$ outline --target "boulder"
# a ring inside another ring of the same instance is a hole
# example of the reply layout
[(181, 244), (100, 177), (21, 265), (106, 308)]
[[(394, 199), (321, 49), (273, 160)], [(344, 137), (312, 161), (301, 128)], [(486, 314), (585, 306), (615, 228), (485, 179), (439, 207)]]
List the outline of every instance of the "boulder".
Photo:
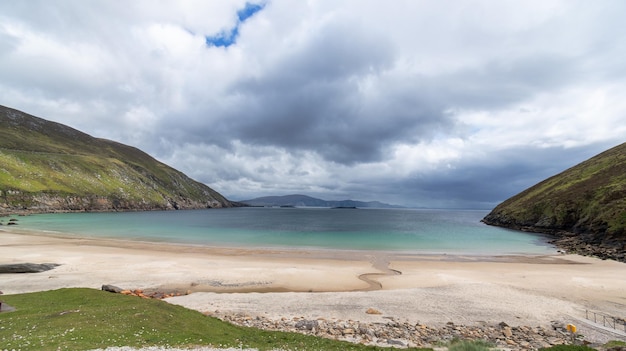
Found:
[(112, 285), (104, 284), (106, 285), (102, 285), (101, 290), (114, 293), (120, 293), (124, 290), (116, 286)]
[(0, 302), (0, 312), (6, 312), (15, 311), (15, 308), (11, 306), (10, 306), (5, 303), (1, 301)]
[(387, 339), (387, 344), (392, 345), (403, 347), (407, 346), (405, 344), (405, 343), (399, 340), (393, 339)]
[(299, 320), (295, 325), (296, 328), (300, 330), (310, 330), (317, 329), (319, 325), (317, 320)]
[(16, 264), (4, 264), (0, 265), (0, 274), (5, 273), (38, 273), (54, 269), (61, 264), (47, 263), (40, 264), (30, 263), (18, 263)]

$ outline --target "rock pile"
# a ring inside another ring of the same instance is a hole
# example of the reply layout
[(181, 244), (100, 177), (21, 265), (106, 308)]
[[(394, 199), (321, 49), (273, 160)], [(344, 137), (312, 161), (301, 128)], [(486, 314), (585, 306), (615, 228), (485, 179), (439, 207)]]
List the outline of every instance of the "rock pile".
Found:
[(153, 291), (148, 292), (141, 289), (123, 289), (119, 287), (112, 285), (106, 284), (101, 286), (101, 290), (109, 292), (116, 293), (129, 296), (132, 296), (149, 299), (163, 299), (178, 296), (191, 294), (188, 290), (186, 293), (175, 292)]
[(563, 234), (563, 235), (548, 242), (569, 253), (575, 253), (580, 255), (596, 257), (602, 259), (609, 259), (626, 263), (626, 243), (613, 242), (610, 246), (603, 243), (590, 242), (582, 239), (578, 236), (570, 234)]
[[(7, 225), (16, 225), (18, 224), (18, 220), (14, 218), (10, 218), (6, 224)], [(0, 225), (3, 225), (4, 223), (4, 221), (2, 220), (0, 220)]]
[(206, 314), (237, 325), (268, 330), (295, 332), (369, 345), (404, 347), (435, 347), (454, 340), (480, 340), (489, 342), (499, 348), (518, 350), (534, 350), (555, 345), (569, 344), (572, 340), (561, 324), (556, 323), (551, 327), (510, 326), (503, 322), (496, 325), (464, 326), (455, 324), (451, 322), (441, 327), (436, 327), (399, 321), (391, 317), (384, 317), (388, 320), (383, 323), (366, 323), (349, 320), (330, 320), (322, 319), (310, 320), (301, 318), (273, 320), (260, 316), (252, 316), (244, 314), (227, 314), (216, 311)]

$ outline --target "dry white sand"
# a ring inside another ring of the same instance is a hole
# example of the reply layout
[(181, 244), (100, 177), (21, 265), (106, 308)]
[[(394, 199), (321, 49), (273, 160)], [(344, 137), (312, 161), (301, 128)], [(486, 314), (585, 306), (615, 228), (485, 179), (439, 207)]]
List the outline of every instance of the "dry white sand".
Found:
[[(167, 299), (172, 303), (210, 313), (238, 312), (278, 319), (298, 317), (369, 321), (386, 321), (385, 317), (437, 325), (451, 321), (457, 324), (496, 323), (503, 321), (511, 325), (549, 325), (552, 320), (568, 321), (583, 317), (587, 308), (616, 316), (626, 316), (626, 264), (573, 255), (481, 257), (410, 255), (376, 252), (258, 250), (214, 248), (121, 241), (54, 237), (5, 229), (0, 231), (0, 263), (60, 263), (59, 267), (47, 272), (28, 274), (0, 274), (0, 290), (7, 294), (75, 287), (100, 288), (102, 284), (110, 284), (125, 288), (190, 290), (193, 294)], [(368, 307), (382, 311), (381, 315), (365, 314)]]

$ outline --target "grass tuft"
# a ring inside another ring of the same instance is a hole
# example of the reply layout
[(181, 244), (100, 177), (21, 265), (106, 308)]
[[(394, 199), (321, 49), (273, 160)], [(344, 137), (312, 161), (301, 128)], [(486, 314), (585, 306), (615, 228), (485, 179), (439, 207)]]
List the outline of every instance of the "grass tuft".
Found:
[(479, 340), (472, 341), (466, 340), (461, 340), (457, 341), (452, 341), (448, 347), (448, 351), (487, 351), (494, 346), (490, 343), (485, 341)]

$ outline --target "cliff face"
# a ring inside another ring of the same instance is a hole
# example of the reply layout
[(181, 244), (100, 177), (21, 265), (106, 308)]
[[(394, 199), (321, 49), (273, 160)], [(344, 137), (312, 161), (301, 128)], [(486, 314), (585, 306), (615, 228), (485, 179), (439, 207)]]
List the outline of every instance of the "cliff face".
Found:
[(0, 105), (0, 212), (31, 211), (43, 212), (52, 211), (95, 211), (128, 210), (181, 209), (231, 207), (235, 205), (209, 187), (193, 180), (182, 173), (160, 162), (138, 149), (112, 141), (93, 137), (67, 126), (39, 118)]
[(542, 182), (501, 203), (483, 219), (485, 223), (509, 228), (553, 234), (557, 239), (557, 243), (571, 242), (568, 248), (577, 251), (586, 250), (593, 254), (596, 251), (621, 253), (622, 260), (626, 245), (626, 142), (600, 154)]

